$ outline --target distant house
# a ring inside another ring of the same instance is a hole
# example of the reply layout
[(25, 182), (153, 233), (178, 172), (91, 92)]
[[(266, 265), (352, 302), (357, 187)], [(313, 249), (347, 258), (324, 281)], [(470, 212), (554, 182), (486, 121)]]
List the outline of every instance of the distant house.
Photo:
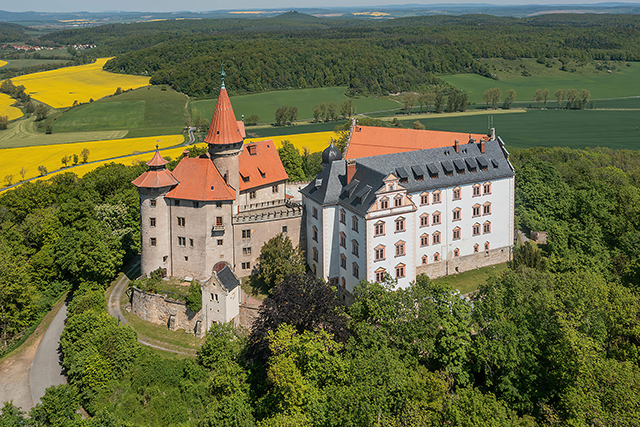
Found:
[(502, 140), (493, 136), (419, 130), (365, 127), (352, 123), (345, 157), (332, 145), (322, 153), (322, 170), (310, 184), (302, 190), (307, 234), (307, 262), (316, 275), (339, 287), (346, 299), (360, 280), (381, 281), (387, 273), (397, 280), (400, 287), (406, 287), (422, 272), (433, 278), (507, 261), (510, 257), (514, 233), (514, 172)]

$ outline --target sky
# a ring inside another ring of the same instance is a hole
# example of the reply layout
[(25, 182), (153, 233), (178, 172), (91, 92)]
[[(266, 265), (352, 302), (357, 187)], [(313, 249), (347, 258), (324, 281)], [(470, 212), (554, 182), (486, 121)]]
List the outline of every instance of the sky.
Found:
[[(0, 10), (16, 12), (28, 11), (45, 12), (73, 12), (82, 11), (93, 12), (114, 11), (160, 12), (230, 10), (259, 9), (266, 6), (270, 9), (281, 8), (289, 9), (311, 7), (336, 7), (345, 6), (345, 2), (341, 0), (324, 0), (315, 2), (295, 0), (273, 0), (269, 3), (262, 0), (244, 0), (237, 2), (218, 0), (111, 0), (28, 0), (24, 1), (6, 0), (0, 0)], [(505, 5), (544, 4), (574, 4), (607, 3), (607, 1), (599, 0), (468, 0), (438, 0), (430, 1), (384, 0), (353, 0), (348, 3), (349, 7), (412, 4), (430, 5), (428, 4), (479, 3)]]

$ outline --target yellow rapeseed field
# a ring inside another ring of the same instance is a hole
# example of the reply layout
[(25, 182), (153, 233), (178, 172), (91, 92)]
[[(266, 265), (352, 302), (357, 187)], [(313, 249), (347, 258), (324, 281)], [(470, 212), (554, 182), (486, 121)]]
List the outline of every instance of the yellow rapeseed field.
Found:
[[(2, 182), (7, 175), (13, 175), (13, 181), (17, 183), (21, 178), (20, 172), (22, 168), (26, 168), (25, 180), (39, 175), (38, 166), (42, 165), (50, 172), (58, 170), (63, 166), (61, 159), (66, 155), (71, 157), (74, 153), (80, 156), (82, 149), (87, 148), (90, 152), (88, 161), (93, 161), (134, 154), (140, 152), (154, 150), (157, 143), (162, 148), (180, 144), (185, 138), (181, 135), (165, 135), (161, 136), (112, 140), (65, 144), (59, 144), (5, 149), (0, 151), (0, 187), (7, 183)], [(125, 158), (117, 161), (124, 164), (131, 164), (131, 158)], [(84, 173), (96, 168), (98, 164), (82, 166), (88, 168)], [(148, 160), (152, 157), (148, 153), (140, 156)], [(183, 149), (176, 149), (180, 154)], [(76, 173), (76, 168), (69, 169)]]
[(111, 73), (102, 70), (103, 65), (111, 58), (99, 58), (92, 64), (70, 67), (30, 74), (11, 79), (15, 85), (24, 85), (28, 94), (33, 98), (49, 105), (54, 108), (71, 107), (75, 101), (86, 103), (92, 98), (96, 100), (114, 93), (119, 86), (124, 90), (149, 85), (149, 78), (145, 77)]
[(7, 116), (9, 120), (13, 120), (23, 116), (23, 112), (18, 108), (10, 106), (16, 101), (8, 95), (4, 94), (0, 94), (0, 116)]
[(6, 65), (7, 64), (9, 63), (6, 61), (0, 60), (0, 67), (2, 67)]
[(247, 139), (246, 142), (257, 141), (268, 139), (273, 140), (277, 147), (281, 147), (284, 140), (289, 140), (302, 154), (305, 147), (310, 153), (323, 151), (329, 145), (331, 137), (335, 139), (339, 136), (331, 130), (327, 132), (321, 132), (301, 134), (297, 134), (260, 138), (255, 138)]

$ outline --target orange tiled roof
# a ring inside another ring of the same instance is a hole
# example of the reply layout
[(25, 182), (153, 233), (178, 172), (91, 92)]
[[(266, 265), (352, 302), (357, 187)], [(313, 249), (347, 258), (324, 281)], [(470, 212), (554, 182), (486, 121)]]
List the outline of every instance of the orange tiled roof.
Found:
[(348, 147), (345, 159), (351, 159), (426, 149), (446, 147), (453, 147), (456, 139), (462, 144), (466, 144), (471, 137), (479, 141), (482, 137), (486, 139), (486, 135), (455, 132), (391, 128), (364, 126), (356, 125), (354, 129)]
[(241, 142), (244, 138), (234, 114), (226, 89), (223, 87), (220, 91), (211, 122), (208, 133), (204, 141), (210, 144), (231, 144)]
[(157, 188), (171, 186), (178, 184), (179, 182), (169, 170), (163, 168), (159, 170), (150, 170), (144, 173), (137, 178), (132, 182), (136, 187), (143, 188)]
[(146, 163), (149, 166), (163, 166), (169, 163), (168, 161), (161, 156), (157, 150), (156, 151), (154, 155), (150, 161)]
[(181, 183), (173, 189), (167, 194), (166, 198), (202, 201), (212, 201), (235, 200), (235, 191), (227, 185), (217, 169), (209, 157), (205, 155), (197, 158), (192, 158), (184, 157), (178, 164), (173, 172), (175, 176)]
[(245, 126), (243, 121), (237, 121), (237, 124), (240, 131), (240, 133), (243, 139), (246, 138)]
[[(239, 157), (240, 191), (243, 191), (286, 180), (288, 176), (280, 159), (275, 145), (272, 140), (264, 140), (266, 141), (254, 142), (244, 145)], [(250, 150), (255, 150), (253, 155), (250, 154)]]

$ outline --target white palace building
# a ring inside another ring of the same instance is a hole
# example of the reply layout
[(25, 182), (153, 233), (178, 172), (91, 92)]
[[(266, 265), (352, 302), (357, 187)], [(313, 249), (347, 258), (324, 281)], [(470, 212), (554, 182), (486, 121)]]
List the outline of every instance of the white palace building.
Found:
[(308, 264), (316, 275), (339, 287), (344, 295), (350, 296), (359, 280), (381, 281), (387, 273), (398, 282), (399, 287), (407, 287), (421, 272), (433, 278), (504, 262), (510, 259), (514, 233), (514, 171), (502, 141), (493, 130), (489, 136), (461, 133), (360, 126), (353, 121), (343, 159), (339, 150), (332, 145), (322, 153), (323, 170), (302, 191), (305, 219)]

